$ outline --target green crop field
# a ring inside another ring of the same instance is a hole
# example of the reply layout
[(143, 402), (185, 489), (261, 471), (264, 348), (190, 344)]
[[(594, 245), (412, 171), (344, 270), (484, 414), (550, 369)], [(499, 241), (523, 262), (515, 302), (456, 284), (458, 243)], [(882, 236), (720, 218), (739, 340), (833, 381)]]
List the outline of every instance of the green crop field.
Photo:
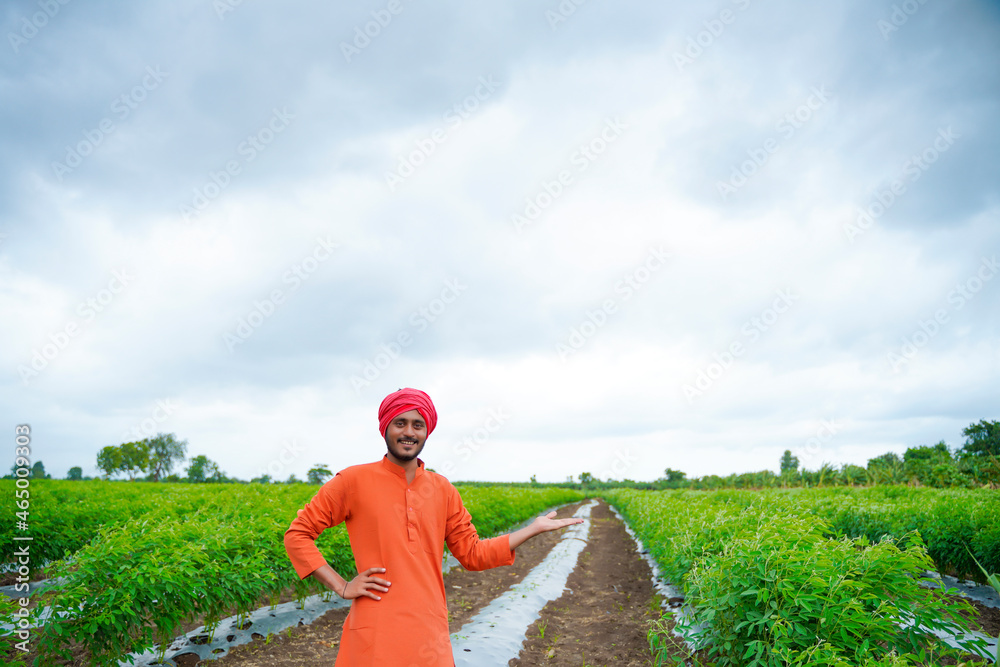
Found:
[[(867, 488), (690, 491), (599, 490), (598, 494), (618, 509), (643, 542), (665, 578), (684, 589), (689, 616), (682, 629), (720, 665), (929, 665), (934, 648), (925, 631), (934, 628), (957, 636), (964, 632), (968, 604), (918, 583), (927, 570), (985, 580), (976, 560), (991, 572), (1000, 571), (1000, 492), (982, 489), (935, 489), (887, 486)], [(45, 574), (66, 579), (41, 594), (41, 603), (60, 615), (35, 631), (40, 650), (53, 661), (66, 654), (70, 641), (84, 645), (97, 664), (115, 664), (119, 656), (169, 643), (181, 624), (202, 616), (209, 627), (231, 613), (247, 614), (290, 590), (300, 599), (323, 590), (312, 578), (299, 581), (288, 560), (281, 537), (296, 513), (317, 491), (314, 485), (240, 485), (77, 482), (38, 480), (31, 485), (32, 558), (36, 568), (51, 558)], [(489, 485), (458, 486), (481, 536), (496, 535), (550, 507), (594, 495), (566, 488)], [(343, 574), (355, 571), (345, 528), (339, 525), (316, 540), (329, 563)], [(13, 528), (4, 526), (0, 563), (14, 563)], [(9, 624), (16, 604), (0, 595), (0, 613)], [(14, 493), (14, 481), (3, 480), (0, 491)], [(6, 651), (14, 638), (0, 636), (0, 651)], [(655, 655), (660, 640), (654, 629), (649, 638)]]
[[(64, 617), (44, 624), (38, 632), (39, 647), (51, 658), (66, 656), (70, 640), (84, 644), (99, 664), (117, 664), (117, 657), (167, 643), (174, 638), (176, 628), (185, 621), (204, 615), (207, 626), (232, 612), (249, 613), (291, 587), (300, 599), (324, 591), (314, 579), (298, 580), (284, 549), (283, 534), (300, 508), (317, 492), (312, 485), (249, 485), (82, 483), (41, 480), (32, 482), (32, 527), (38, 552), (59, 560), (45, 568), (49, 577), (66, 577), (65, 581), (44, 591), (41, 603)], [(487, 537), (534, 516), (546, 508), (583, 498), (579, 491), (556, 488), (531, 489), (494, 486), (458, 487), (480, 535)], [(346, 530), (342, 524), (324, 532), (316, 543), (332, 567), (342, 574), (355, 571)], [(11, 623), (15, 603), (0, 595), (0, 622)], [(0, 636), (0, 653), (9, 653), (13, 638)], [(13, 480), (0, 482), (0, 492), (14, 493)], [(4, 553), (4, 562), (12, 562), (12, 548)], [(3, 547), (15, 544), (7, 534)]]
[[(922, 587), (918, 581), (927, 570), (984, 576), (971, 565), (973, 555), (988, 568), (1000, 570), (1000, 492), (985, 490), (940, 490), (884, 487), (873, 489), (839, 489), (771, 491), (658, 491), (612, 490), (601, 494), (623, 514), (669, 581), (682, 586), (691, 616), (684, 627), (689, 636), (704, 646), (717, 665), (758, 665), (772, 667), (795, 665), (893, 665), (928, 664), (933, 642), (915, 626), (959, 636), (965, 632), (969, 604), (947, 597), (941, 589)], [(983, 648), (980, 640), (965, 642), (965, 649)], [(658, 639), (650, 636), (655, 651)]]

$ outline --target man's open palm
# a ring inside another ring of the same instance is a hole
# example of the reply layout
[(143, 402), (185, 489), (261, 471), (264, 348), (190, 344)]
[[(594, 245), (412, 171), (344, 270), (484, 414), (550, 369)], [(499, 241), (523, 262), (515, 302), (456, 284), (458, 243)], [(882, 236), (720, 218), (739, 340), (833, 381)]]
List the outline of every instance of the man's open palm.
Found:
[(583, 523), (585, 519), (577, 517), (572, 517), (564, 519), (555, 519), (557, 511), (550, 511), (547, 515), (537, 517), (533, 523), (538, 532), (546, 532), (566, 527), (572, 525)]

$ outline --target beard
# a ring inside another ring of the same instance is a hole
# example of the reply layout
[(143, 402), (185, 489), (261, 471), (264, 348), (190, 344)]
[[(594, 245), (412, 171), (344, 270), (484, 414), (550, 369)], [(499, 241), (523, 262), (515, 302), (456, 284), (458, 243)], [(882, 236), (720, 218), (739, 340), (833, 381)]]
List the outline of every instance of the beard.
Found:
[(416, 459), (423, 449), (425, 442), (419, 444), (414, 447), (408, 452), (399, 445), (399, 444), (388, 437), (385, 438), (388, 451), (398, 460), (406, 462)]

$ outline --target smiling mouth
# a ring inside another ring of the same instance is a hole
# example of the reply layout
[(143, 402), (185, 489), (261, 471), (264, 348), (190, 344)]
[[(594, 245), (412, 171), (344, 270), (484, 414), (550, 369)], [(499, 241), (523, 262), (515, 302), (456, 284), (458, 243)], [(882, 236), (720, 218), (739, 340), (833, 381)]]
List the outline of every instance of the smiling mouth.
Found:
[(414, 446), (417, 444), (416, 441), (411, 441), (401, 440), (397, 442), (402, 446), (405, 447)]

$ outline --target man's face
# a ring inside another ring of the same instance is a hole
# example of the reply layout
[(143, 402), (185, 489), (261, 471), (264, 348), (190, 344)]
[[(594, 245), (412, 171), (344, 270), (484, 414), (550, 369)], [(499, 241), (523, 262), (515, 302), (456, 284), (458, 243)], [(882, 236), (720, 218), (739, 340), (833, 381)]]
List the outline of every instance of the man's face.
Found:
[(385, 438), (390, 458), (399, 463), (407, 462), (416, 458), (423, 448), (427, 435), (426, 424), (423, 418), (417, 410), (410, 410), (395, 417), (389, 424), (386, 430)]

